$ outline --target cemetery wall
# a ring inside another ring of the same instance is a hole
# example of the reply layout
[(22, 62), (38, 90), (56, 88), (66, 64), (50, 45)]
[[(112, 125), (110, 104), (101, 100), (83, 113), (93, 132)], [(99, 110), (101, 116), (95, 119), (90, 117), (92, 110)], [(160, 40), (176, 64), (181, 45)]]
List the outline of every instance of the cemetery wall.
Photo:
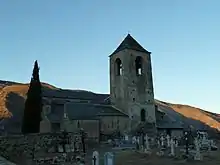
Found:
[[(48, 149), (49, 148), (54, 145), (54, 142), (59, 141), (63, 134), (61, 133), (46, 133), (42, 134), (41, 132), (41, 134), (21, 135), (20, 135), (0, 136), (0, 155), (5, 158), (12, 161), (17, 158), (24, 157), (31, 157), (33, 153), (34, 153), (40, 150), (46, 152)], [(79, 134), (73, 133), (69, 134), (71, 133), (68, 134), (70, 140), (72, 141), (73, 139), (77, 137), (80, 139), (81, 139), (81, 135)]]
[(104, 135), (105, 133), (108, 134), (110, 132), (114, 132), (116, 130), (120, 130), (120, 132), (123, 132), (127, 130), (129, 126), (129, 118), (120, 116), (105, 116), (100, 119), (101, 121), (101, 131)]
[(80, 128), (84, 128), (82, 129), (87, 133), (87, 137), (90, 139), (94, 139), (95, 141), (99, 141), (99, 132), (100, 134), (99, 129), (99, 120), (70, 120), (67, 125), (66, 123), (65, 126), (62, 126), (69, 132), (75, 132), (79, 130)]
[(174, 129), (172, 130), (171, 131), (171, 137), (182, 137), (183, 135), (183, 130), (181, 129)]

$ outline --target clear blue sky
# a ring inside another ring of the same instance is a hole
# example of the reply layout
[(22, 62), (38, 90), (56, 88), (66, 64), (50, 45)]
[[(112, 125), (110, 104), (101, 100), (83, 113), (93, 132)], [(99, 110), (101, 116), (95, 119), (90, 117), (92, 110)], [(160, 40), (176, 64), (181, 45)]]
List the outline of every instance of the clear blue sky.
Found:
[(129, 32), (141, 44), (148, 50), (152, 52), (153, 72), (155, 92), (155, 98), (176, 103), (189, 104), (211, 111), (220, 112), (218, 101), (220, 101), (220, 11), (219, 9), (220, 1), (216, 0), (135, 0), (113, 0), (109, 1), (97, 0), (67, 0), (63, 1), (57, 0), (2, 0), (0, 3), (0, 55), (1, 59), (0, 74), (0, 79), (24, 82), (29, 82), (31, 76), (34, 60), (38, 60), (41, 68), (40, 73), (41, 81), (47, 82), (62, 88), (77, 89), (84, 89), (101, 93), (109, 93), (109, 73), (108, 56), (118, 45)]

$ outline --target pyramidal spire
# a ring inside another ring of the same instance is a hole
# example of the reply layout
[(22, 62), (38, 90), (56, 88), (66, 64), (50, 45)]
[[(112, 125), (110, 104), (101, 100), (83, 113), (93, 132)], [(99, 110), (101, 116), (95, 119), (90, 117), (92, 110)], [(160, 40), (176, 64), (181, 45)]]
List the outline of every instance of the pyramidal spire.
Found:
[(128, 49), (142, 52), (147, 53), (151, 53), (145, 49), (133, 38), (129, 32), (128, 32), (127, 36), (126, 36), (119, 46), (117, 48), (110, 56), (112, 56), (112, 55), (117, 53), (125, 49)]

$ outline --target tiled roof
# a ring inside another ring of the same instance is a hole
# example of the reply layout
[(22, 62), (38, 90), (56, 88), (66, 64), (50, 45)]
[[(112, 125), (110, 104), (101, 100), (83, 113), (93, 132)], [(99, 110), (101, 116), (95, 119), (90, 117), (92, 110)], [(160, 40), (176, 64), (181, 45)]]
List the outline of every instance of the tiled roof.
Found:
[(151, 53), (149, 52), (140, 45), (129, 33), (118, 47), (110, 56), (119, 52), (125, 49), (135, 50), (138, 51), (146, 53)]
[[(56, 108), (51, 108), (55, 111), (54, 113), (49, 115), (48, 118), (52, 121), (59, 121), (62, 119), (63, 115), (63, 109), (62, 105), (65, 101), (62, 100), (69, 99), (73, 99), (80, 100), (79, 102), (84, 101), (82, 100), (87, 100), (90, 102), (86, 103), (71, 103), (67, 105), (67, 114), (68, 112), (70, 118), (73, 119), (79, 118), (84, 119), (93, 119), (103, 115), (125, 115), (117, 109), (111, 106), (110, 102), (108, 100), (109, 94), (99, 94), (91, 92), (79, 90), (78, 91), (74, 90), (44, 90), (43, 95), (47, 97), (52, 97), (57, 98), (55, 102), (52, 102), (52, 105), (57, 103)], [(157, 120), (157, 124), (158, 128), (178, 128), (187, 127), (190, 125), (198, 129), (204, 129), (204, 124), (199, 121), (198, 121), (188, 118), (185, 117), (174, 110), (168, 105), (163, 103), (159, 101), (155, 101), (155, 102), (158, 107), (158, 111), (165, 114), (163, 120)]]
[[(127, 117), (127, 115), (120, 111), (109, 105), (100, 105), (85, 103), (68, 103), (70, 104), (66, 104), (66, 111), (68, 115), (69, 119), (74, 120), (81, 120), (98, 119), (102, 116), (123, 116)], [(58, 105), (54, 105), (54, 107), (50, 107), (53, 109), (51, 114), (48, 115), (48, 119), (53, 122), (58, 122), (62, 120), (64, 108), (63, 107)]]
[(55, 90), (46, 89), (41, 93), (43, 93), (43, 97), (53, 98), (60, 99), (72, 99), (87, 100), (93, 103), (97, 103), (104, 102), (104, 99), (108, 97), (110, 95), (108, 94), (99, 94), (87, 91), (79, 90), (65, 90), (61, 89)]

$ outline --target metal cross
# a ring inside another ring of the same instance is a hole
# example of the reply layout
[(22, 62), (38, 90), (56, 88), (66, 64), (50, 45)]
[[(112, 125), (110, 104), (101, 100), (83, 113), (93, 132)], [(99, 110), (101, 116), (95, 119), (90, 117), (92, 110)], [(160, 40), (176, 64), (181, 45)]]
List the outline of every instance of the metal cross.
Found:
[(96, 165), (96, 157), (94, 155), (93, 159), (93, 163), (95, 164), (92, 165)]

